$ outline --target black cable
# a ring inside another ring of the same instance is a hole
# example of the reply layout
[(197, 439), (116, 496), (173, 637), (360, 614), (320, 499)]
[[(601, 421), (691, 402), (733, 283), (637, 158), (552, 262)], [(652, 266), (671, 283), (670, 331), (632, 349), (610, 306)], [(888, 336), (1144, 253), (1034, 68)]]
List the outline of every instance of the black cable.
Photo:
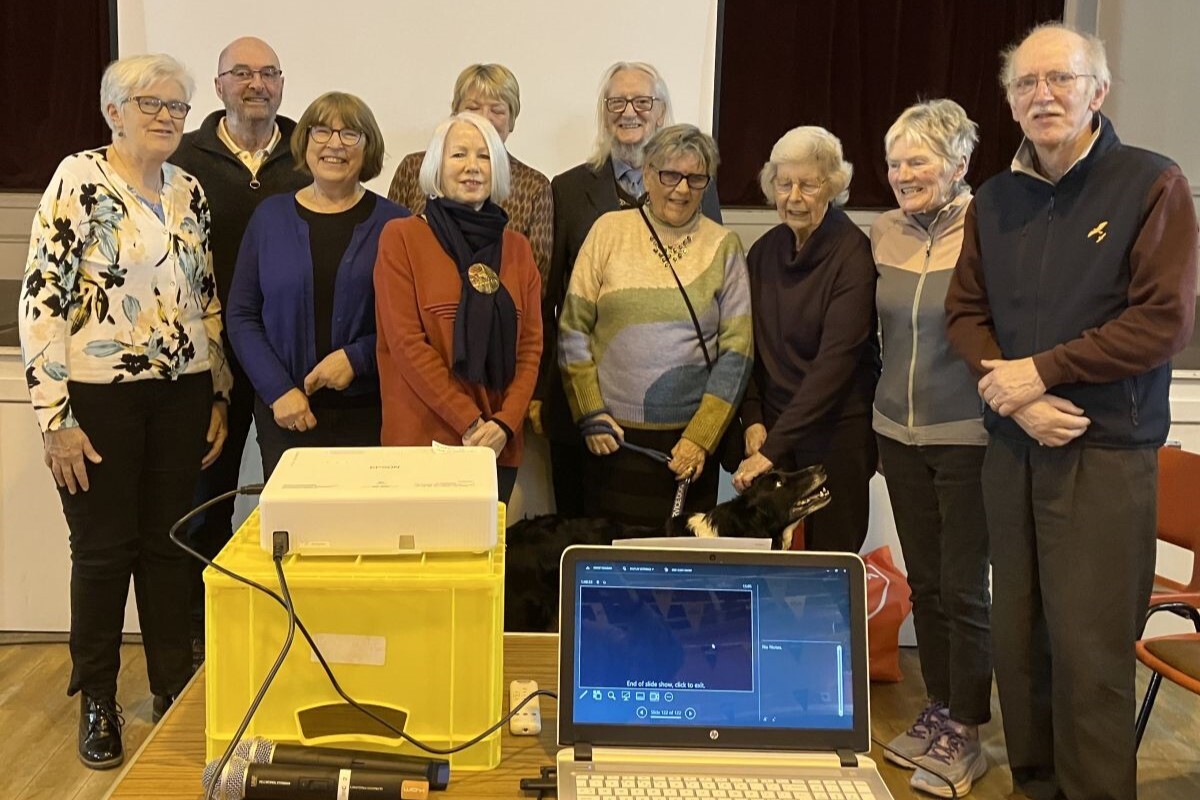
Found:
[[(526, 697), (495, 724), (477, 736), (462, 744), (449, 748), (437, 748), (425, 744), (362, 705), (343, 690), (315, 641), (288, 601), (265, 586), (231, 571), (198, 552), (182, 541), (178, 535), (179, 530), (196, 515), (217, 504), (240, 494), (253, 495), (261, 494), (264, 487), (261, 483), (233, 489), (216, 496), (194, 508), (174, 523), (169, 531), (169, 539), (190, 555), (224, 575), (266, 594), (290, 612), (290, 619), (294, 617), (296, 626), (314, 653), (334, 690), (345, 702), (399, 737), (426, 752), (435, 755), (449, 755), (467, 749), (489, 736), (504, 725), (535, 697), (544, 696), (557, 699), (557, 693), (548, 690), (540, 689)], [(282, 581), (282, 567), (281, 562), (278, 568), (281, 579), (281, 587), (287, 587)], [(238, 740), (240, 734), (231, 742), (231, 748)]]
[(920, 768), (947, 784), (950, 788), (952, 800), (958, 800), (958, 795), (954, 783), (945, 775), (931, 768), (925, 763), (919, 763), (908, 757), (900, 753), (879, 739), (872, 736), (871, 741), (890, 754), (911, 765), (915, 768)]

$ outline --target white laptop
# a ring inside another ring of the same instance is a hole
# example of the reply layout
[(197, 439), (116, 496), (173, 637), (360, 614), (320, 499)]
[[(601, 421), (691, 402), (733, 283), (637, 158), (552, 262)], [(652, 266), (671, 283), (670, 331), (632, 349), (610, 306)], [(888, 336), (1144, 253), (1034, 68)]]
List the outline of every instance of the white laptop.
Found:
[(802, 552), (665, 550), (575, 546), (564, 551), (561, 568), (558, 728), (558, 797), (562, 800), (599, 797), (780, 797), (807, 800), (834, 796), (880, 800), (892, 798), (868, 753), (870, 746), (865, 574), (863, 563), (856, 555)]

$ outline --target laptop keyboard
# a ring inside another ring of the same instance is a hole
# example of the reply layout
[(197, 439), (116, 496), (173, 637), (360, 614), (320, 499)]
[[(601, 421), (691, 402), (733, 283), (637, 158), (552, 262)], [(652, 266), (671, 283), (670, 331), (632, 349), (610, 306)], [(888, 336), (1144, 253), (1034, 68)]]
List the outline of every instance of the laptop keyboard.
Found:
[(876, 796), (867, 782), (858, 780), (797, 780), (787, 779), (709, 776), (655, 775), (581, 774), (576, 774), (576, 794), (582, 798), (693, 798), (708, 800), (865, 800), (874, 800)]

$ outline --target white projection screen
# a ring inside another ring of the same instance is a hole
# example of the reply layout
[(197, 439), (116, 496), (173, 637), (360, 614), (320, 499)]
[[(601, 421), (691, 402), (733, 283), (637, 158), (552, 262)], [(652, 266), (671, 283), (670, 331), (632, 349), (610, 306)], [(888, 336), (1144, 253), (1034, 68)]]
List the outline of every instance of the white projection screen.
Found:
[(676, 120), (711, 130), (718, 0), (608, 0), (602, 3), (571, 0), (391, 0), (310, 0), (276, 1), (218, 0), (196, 3), (179, 0), (117, 0), (119, 55), (161, 51), (177, 57), (188, 67), (197, 83), (187, 130), (196, 128), (207, 114), (221, 107), (212, 85), (219, 50), (237, 36), (254, 35), (265, 39), (279, 54), (286, 81), (281, 113), (294, 119), (322, 92), (337, 89), (361, 96), (375, 112), (385, 136), (387, 155), (383, 174), (368, 185), (384, 194), (396, 165), (405, 154), (424, 148), (435, 125), (448, 114), (454, 80), (463, 67), (474, 62), (499, 62), (510, 68), (520, 81), (522, 110), (508, 144), (514, 155), (551, 177), (586, 159), (595, 136), (595, 105), (600, 74), (617, 60), (647, 60), (663, 72), (671, 92)]

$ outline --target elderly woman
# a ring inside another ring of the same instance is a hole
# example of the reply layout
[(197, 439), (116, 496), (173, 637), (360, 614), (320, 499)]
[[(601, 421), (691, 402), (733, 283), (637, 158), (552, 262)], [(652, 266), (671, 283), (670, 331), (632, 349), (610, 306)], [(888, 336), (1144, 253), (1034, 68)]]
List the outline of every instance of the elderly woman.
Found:
[[(550, 267), (553, 220), (553, 207), (550, 183), (545, 175), (510, 155), (508, 159), (510, 171), (510, 193), (500, 205), (509, 216), (509, 225), (527, 238), (532, 248), (544, 291)], [(502, 143), (506, 144), (521, 110), (520, 89), (515, 75), (505, 66), (498, 64), (473, 64), (462, 71), (455, 82), (451, 105), (451, 113), (470, 112), (483, 116), (492, 124)], [(389, 198), (419, 214), (423, 212), (428, 194), (419, 183), (419, 173), (425, 156), (425, 152), (413, 152), (404, 157), (395, 171), (388, 194)]]
[(123, 762), (121, 709), (115, 702), (125, 604), (132, 576), (157, 719), (191, 677), (187, 558), (167, 537), (169, 526), (189, 509), (199, 472), (216, 458), (223, 444), (230, 375), (222, 351), (220, 311), (208, 252), (209, 209), (197, 180), (165, 161), (179, 145), (194, 83), (181, 64), (166, 55), (139, 55), (112, 62), (101, 79), (100, 108), (112, 132), (112, 145), (68, 156), (57, 168), (36, 215), (20, 301), (19, 329), (29, 391), (45, 443), (45, 460), (57, 484), (70, 535), (72, 560), (69, 694), (82, 693), (77, 753), (86, 766), (102, 770)]
[(774, 466), (790, 469), (823, 463), (834, 501), (805, 520), (807, 545), (814, 550), (857, 552), (866, 538), (869, 514), (869, 484), (877, 463), (876, 446), (871, 429), (870, 408), (876, 382), (878, 357), (874, 311), (875, 271), (868, 238), (840, 208), (847, 198), (852, 169), (837, 138), (820, 127), (797, 127), (779, 138), (759, 176), (765, 197), (773, 200), (782, 222), (758, 239), (748, 255), (756, 347), (753, 377), (741, 409), (747, 456), (734, 475), (735, 489), (744, 490), (753, 479)]
[[(701, 199), (717, 169), (718, 155), (715, 142), (692, 125), (674, 125), (658, 131), (646, 147), (643, 174), (648, 198), (646, 206), (602, 215), (592, 227), (576, 261), (560, 323), (559, 358), (566, 394), (575, 420), (582, 428), (590, 455), (585, 463), (585, 513), (637, 524), (661, 524), (670, 514), (678, 480), (691, 479), (685, 511), (708, 511), (716, 502), (718, 468), (708, 462), (733, 416), (749, 376), (751, 361), (750, 297), (745, 258), (737, 235), (707, 218), (700, 211)], [(669, 453), (668, 467), (622, 444)]]
[[(584, 514), (584, 465), (588, 454), (571, 414), (558, 366), (557, 347), (558, 322), (575, 263), (594, 222), (606, 212), (642, 205), (647, 191), (643, 177), (646, 146), (655, 132), (673, 123), (672, 103), (665, 79), (652, 64), (622, 61), (612, 64), (601, 77), (596, 105), (596, 139), (588, 160), (555, 177), (552, 183), (554, 210), (554, 246), (549, 283), (545, 291), (546, 346), (532, 418), (536, 426), (543, 426), (550, 441), (556, 509), (560, 515), (578, 517)], [(714, 179), (702, 193), (701, 212), (716, 223), (722, 222)]]
[(533, 392), (542, 345), (541, 282), (528, 239), (508, 225), (508, 216), (499, 205), (510, 192), (509, 161), (498, 133), (484, 117), (461, 111), (437, 126), (419, 173), (421, 188), (429, 197), (422, 216), (389, 223), (381, 237), (375, 273), (379, 335), (378, 358), (383, 399), (383, 445), (427, 446), (431, 443), (490, 447), (497, 455), (499, 500), (509, 502), (524, 445), (523, 424)]
[(332, 91), (314, 100), (295, 127), (290, 144), (296, 167), (312, 176), (312, 183), (296, 192), (270, 196), (256, 208), (242, 241), (227, 310), (231, 343), (256, 392), (254, 416), (265, 476), (269, 477), (286, 449), (307, 446), (376, 446), (380, 443), (381, 409), (377, 362), (373, 272), (380, 234), (388, 221), (409, 215), (405, 209), (366, 189), (362, 183), (380, 174), (385, 145), (374, 115), (360, 98)]
[[(884, 137), (889, 182), (900, 208), (881, 215), (870, 230), (878, 273), (877, 300), (882, 332), (883, 367), (874, 402), (874, 427), (910, 582), (921, 667), (930, 700), (911, 727), (891, 742), (892, 748), (952, 778), (961, 797), (988, 767), (978, 740), (978, 725), (989, 721), (992, 671), (989, 629), (988, 540), (981, 485), (981, 471), (987, 439), (974, 380), (966, 365), (951, 349), (946, 338), (944, 297), (963, 242), (964, 216), (972, 196), (963, 179), (977, 138), (976, 126), (952, 100), (934, 100), (906, 108)], [(937, 793), (946, 785), (920, 768), (912, 778), (913, 787)]]

